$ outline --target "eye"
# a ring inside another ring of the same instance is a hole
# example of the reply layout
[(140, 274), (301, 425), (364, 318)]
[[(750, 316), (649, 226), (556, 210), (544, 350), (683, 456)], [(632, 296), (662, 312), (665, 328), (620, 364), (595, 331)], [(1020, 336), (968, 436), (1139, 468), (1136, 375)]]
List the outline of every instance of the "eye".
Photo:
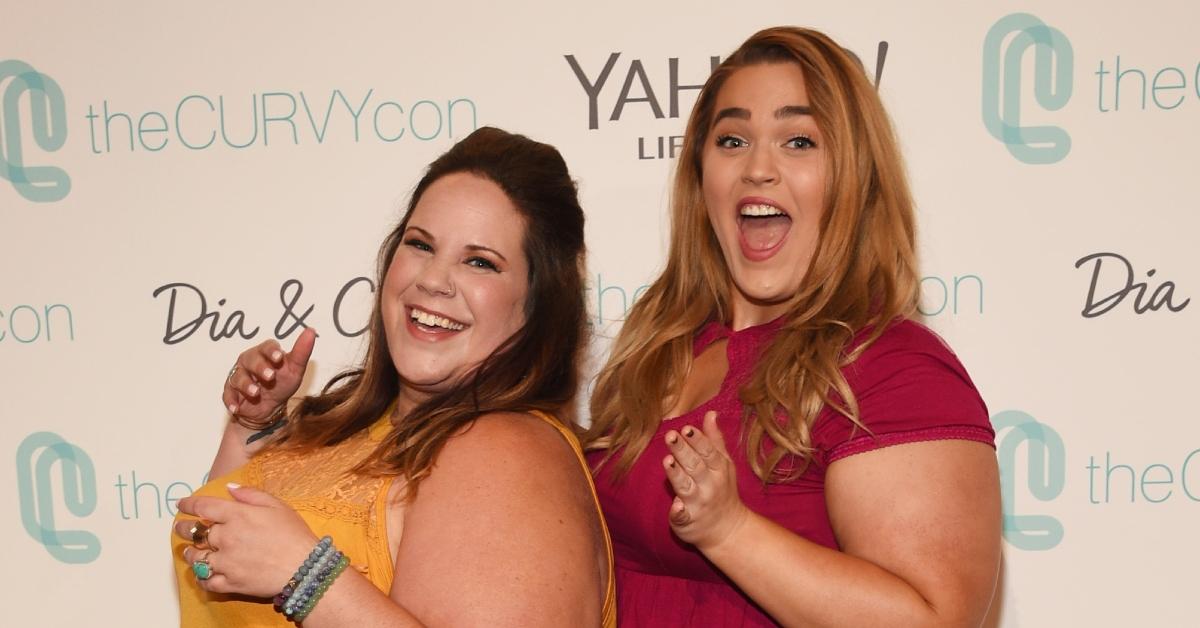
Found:
[(733, 135), (717, 135), (715, 142), (718, 147), (730, 149), (740, 148), (746, 146), (747, 142), (743, 139)]
[(404, 240), (404, 245), (421, 251), (430, 252), (433, 250), (431, 245), (420, 239), (415, 237), (411, 237)]
[(817, 147), (810, 137), (803, 135), (799, 135), (788, 140), (785, 144), (788, 148), (803, 150), (811, 149)]
[(495, 272), (499, 272), (498, 266), (491, 261), (482, 257), (475, 256), (467, 259), (466, 264), (474, 268), (489, 270)]

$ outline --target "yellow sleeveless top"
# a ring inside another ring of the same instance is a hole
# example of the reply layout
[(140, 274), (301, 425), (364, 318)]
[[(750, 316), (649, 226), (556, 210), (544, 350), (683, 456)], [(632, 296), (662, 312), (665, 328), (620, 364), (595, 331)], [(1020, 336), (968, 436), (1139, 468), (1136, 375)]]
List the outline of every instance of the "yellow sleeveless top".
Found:
[[(350, 558), (350, 566), (360, 572), (385, 594), (390, 591), (394, 573), (386, 533), (387, 496), (394, 477), (368, 477), (347, 473), (375, 448), (390, 431), (390, 423), (386, 414), (369, 428), (339, 444), (302, 454), (270, 451), (254, 457), (247, 464), (202, 486), (193, 494), (231, 499), (225, 484), (231, 482), (262, 489), (293, 507), (317, 536), (331, 535), (339, 549)], [(182, 550), (188, 543), (172, 533), (172, 548), (179, 595), (181, 628), (292, 626), (283, 616), (274, 611), (270, 600), (206, 592), (198, 586), (189, 563), (182, 559)], [(599, 505), (591, 475), (578, 440), (568, 428), (544, 413), (533, 412), (535, 416), (556, 428), (573, 449), (587, 477), (603, 530), (609, 566), (602, 615), (602, 626), (609, 628), (616, 626), (616, 602), (611, 539)]]

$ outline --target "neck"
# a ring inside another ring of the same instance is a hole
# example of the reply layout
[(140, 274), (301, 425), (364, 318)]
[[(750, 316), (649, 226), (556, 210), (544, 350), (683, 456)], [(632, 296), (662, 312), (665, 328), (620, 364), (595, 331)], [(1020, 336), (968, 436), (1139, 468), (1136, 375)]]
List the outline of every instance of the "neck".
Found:
[(778, 318), (786, 313), (789, 306), (789, 302), (771, 303), (762, 303), (749, 300), (734, 287), (731, 305), (732, 314), (730, 324), (731, 328), (735, 331), (740, 331), (747, 328), (762, 325)]
[(430, 394), (414, 389), (411, 385), (406, 385), (402, 381), (395, 409), (391, 419), (394, 424), (412, 412), (419, 404), (429, 398)]

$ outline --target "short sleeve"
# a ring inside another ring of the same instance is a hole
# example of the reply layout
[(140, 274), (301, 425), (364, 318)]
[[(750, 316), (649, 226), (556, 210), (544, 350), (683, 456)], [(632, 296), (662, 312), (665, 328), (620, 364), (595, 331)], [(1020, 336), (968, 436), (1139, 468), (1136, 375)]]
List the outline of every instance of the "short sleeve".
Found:
[(893, 325), (843, 371), (859, 406), (860, 419), (866, 427), (866, 431), (827, 407), (813, 425), (813, 443), (817, 450), (817, 459), (827, 465), (841, 458), (876, 449), (905, 443), (935, 440), (969, 440), (994, 445), (994, 431), (990, 424), (986, 406), (963, 366), (945, 342), (932, 331), (916, 322), (902, 321)]

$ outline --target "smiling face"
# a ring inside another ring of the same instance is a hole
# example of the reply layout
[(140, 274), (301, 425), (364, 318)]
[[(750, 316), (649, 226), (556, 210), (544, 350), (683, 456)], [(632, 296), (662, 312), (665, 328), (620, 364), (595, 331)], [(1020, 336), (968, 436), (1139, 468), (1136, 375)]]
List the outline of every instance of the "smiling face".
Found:
[(425, 190), (410, 216), (399, 246), (390, 262), (382, 288), (381, 309), (389, 352), (401, 379), (402, 401), (408, 406), (429, 395), (449, 389), (523, 326), (529, 271), (523, 247), (525, 220), (502, 189), (490, 180), (468, 173), (452, 173), (437, 180)]
[(701, 152), (702, 190), (710, 222), (720, 244), (730, 276), (733, 325), (737, 329), (766, 322), (783, 314), (799, 288), (816, 247), (827, 182), (826, 163), (821, 135), (811, 111), (802, 71), (796, 63), (772, 63), (747, 66), (730, 75), (716, 96), (713, 123)]

